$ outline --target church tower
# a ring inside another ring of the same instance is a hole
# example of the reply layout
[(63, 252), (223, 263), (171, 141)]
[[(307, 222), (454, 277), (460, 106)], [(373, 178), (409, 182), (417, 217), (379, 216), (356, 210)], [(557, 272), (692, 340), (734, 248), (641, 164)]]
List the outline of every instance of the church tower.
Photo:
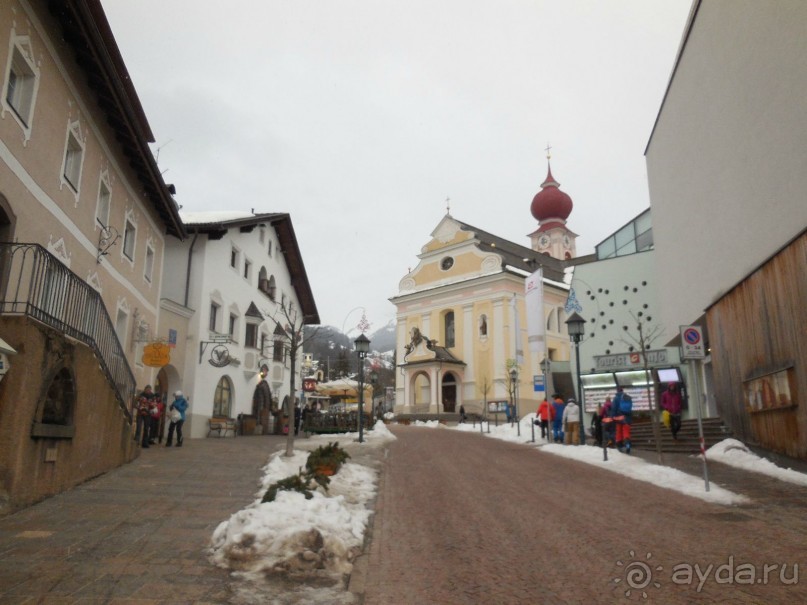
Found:
[(576, 234), (567, 228), (566, 221), (573, 208), (573, 202), (569, 195), (559, 189), (559, 183), (554, 179), (548, 157), (548, 172), (539, 192), (534, 197), (530, 209), (533, 216), (539, 223), (538, 229), (529, 235), (532, 249), (536, 251), (562, 260), (574, 258), (576, 254)]

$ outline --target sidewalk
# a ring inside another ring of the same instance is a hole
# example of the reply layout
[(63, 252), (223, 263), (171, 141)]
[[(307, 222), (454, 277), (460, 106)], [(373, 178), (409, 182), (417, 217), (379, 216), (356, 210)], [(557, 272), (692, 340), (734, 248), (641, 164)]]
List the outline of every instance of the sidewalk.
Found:
[(136, 461), (0, 520), (0, 604), (133, 604), (228, 603), (233, 591), (228, 571), (214, 567), (207, 561), (205, 550), (216, 525), (254, 500), (263, 467), (273, 451), (285, 447), (285, 436), (236, 437), (186, 440), (183, 448), (155, 446), (143, 451)]

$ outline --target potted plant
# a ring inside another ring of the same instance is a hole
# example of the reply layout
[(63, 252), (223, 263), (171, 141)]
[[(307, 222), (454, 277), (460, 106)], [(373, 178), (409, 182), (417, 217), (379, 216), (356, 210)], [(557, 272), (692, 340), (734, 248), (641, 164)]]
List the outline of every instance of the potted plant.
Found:
[(346, 451), (338, 446), (338, 441), (319, 447), (311, 452), (306, 463), (306, 467), (315, 474), (320, 475), (330, 476), (336, 473), (344, 462), (350, 457)]

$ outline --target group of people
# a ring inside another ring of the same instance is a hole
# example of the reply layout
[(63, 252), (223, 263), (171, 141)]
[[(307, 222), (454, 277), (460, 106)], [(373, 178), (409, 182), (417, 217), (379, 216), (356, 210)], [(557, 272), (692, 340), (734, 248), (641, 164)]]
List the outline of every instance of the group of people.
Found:
[[(146, 385), (143, 390), (137, 397), (135, 405), (136, 422), (135, 441), (139, 442), (143, 449), (157, 444), (161, 421), (165, 415), (166, 407), (159, 394), (154, 393), (151, 385)], [(183, 445), (182, 427), (185, 420), (185, 414), (189, 404), (181, 391), (175, 391), (174, 400), (168, 408), (170, 422), (165, 446), (172, 446), (175, 432), (176, 434), (176, 443), (178, 447)]]
[(558, 393), (552, 395), (552, 403), (546, 399), (539, 405), (536, 423), (540, 426), (542, 438), (548, 438), (550, 422), (552, 426), (552, 438), (554, 443), (580, 444), (580, 428), (581, 420), (580, 407), (573, 396), (564, 401), (563, 397)]
[[(632, 398), (619, 386), (613, 400), (609, 397), (603, 406), (599, 406), (591, 421), (594, 437), (597, 445), (603, 446), (603, 439), (607, 438), (606, 446), (614, 446), (626, 453), (631, 453)], [(573, 396), (565, 400), (557, 393), (552, 396), (552, 402), (546, 399), (538, 406), (536, 424), (540, 426), (542, 438), (549, 439), (550, 422), (552, 433), (551, 437), (554, 443), (577, 444), (581, 443), (581, 408)]]
[(617, 387), (616, 393), (613, 398), (608, 397), (603, 405), (599, 406), (591, 421), (593, 431), (596, 444), (601, 447), (616, 447), (619, 451), (629, 454), (631, 453), (631, 432), (633, 405), (631, 396), (621, 387)]

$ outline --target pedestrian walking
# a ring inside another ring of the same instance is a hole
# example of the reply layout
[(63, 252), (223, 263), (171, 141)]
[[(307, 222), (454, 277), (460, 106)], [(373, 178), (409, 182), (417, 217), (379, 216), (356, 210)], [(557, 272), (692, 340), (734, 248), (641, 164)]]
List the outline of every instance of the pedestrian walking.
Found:
[(459, 410), (460, 416), (460, 423), (465, 423), (466, 421), (466, 414), (465, 410), (464, 405), (461, 405)]
[[(150, 412), (151, 403), (155, 397), (151, 385), (146, 385), (141, 393), (137, 396), (135, 405), (136, 425), (136, 429), (134, 438), (136, 442), (142, 443), (141, 438), (144, 432), (144, 426), (150, 423)], [(144, 441), (147, 443), (147, 439)]]
[(567, 400), (563, 413), (563, 423), (565, 435), (565, 443), (575, 445), (580, 442), (580, 408), (573, 396)]
[(615, 434), (616, 426), (613, 419), (614, 415), (614, 406), (611, 398), (607, 397), (602, 407), (602, 413), (601, 417), (603, 426), (603, 437), (606, 447), (613, 447), (615, 444), (616, 438)]
[(149, 417), (150, 425), (149, 436), (148, 445), (155, 445), (158, 437), (160, 424), (164, 413), (165, 407), (160, 396), (156, 395), (151, 404), (149, 411)]
[(554, 419), (555, 415), (554, 407), (550, 405), (547, 399), (544, 399), (539, 406), (537, 414), (538, 416), (538, 423), (541, 429), (541, 438), (547, 438), (549, 433), (549, 421)]
[(302, 410), (300, 407), (299, 403), (295, 405), (294, 416), (294, 436), (298, 435), (302, 419)]
[[(177, 439), (177, 447), (181, 447), (183, 443), (182, 425), (184, 424), (186, 411), (189, 405), (181, 390), (174, 393), (174, 400), (169, 408), (172, 412), (166, 443), (168, 447), (172, 446), (174, 432), (176, 431)], [(178, 412), (178, 415), (173, 413), (174, 411)]]
[(556, 443), (564, 443), (563, 420), (563, 416), (565, 405), (561, 395), (557, 393), (553, 395), (553, 403), (552, 405), (554, 410), (553, 427), (553, 441)]
[(674, 440), (677, 440), (677, 435), (681, 427), (682, 398), (680, 393), (677, 389), (676, 383), (670, 382), (667, 387), (667, 390), (662, 393), (660, 406), (669, 413), (670, 421), (669, 427)]
[(603, 405), (598, 405), (596, 410), (591, 419), (590, 426), (595, 443), (599, 447), (603, 446)]
[(631, 443), (632, 405), (632, 397), (623, 391), (622, 387), (618, 387), (617, 394), (612, 402), (613, 418), (616, 428), (616, 446), (618, 450), (630, 454), (631, 450)]

